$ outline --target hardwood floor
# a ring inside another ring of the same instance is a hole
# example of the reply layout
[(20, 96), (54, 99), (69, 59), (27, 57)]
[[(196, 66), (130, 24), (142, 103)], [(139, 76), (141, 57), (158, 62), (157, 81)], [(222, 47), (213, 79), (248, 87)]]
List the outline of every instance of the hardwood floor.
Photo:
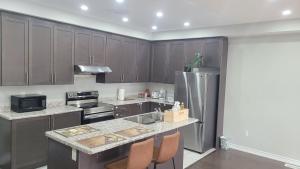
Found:
[(265, 158), (250, 154), (234, 150), (223, 151), (221, 150), (215, 152), (208, 156), (202, 159), (196, 163), (186, 169), (287, 169), (284, 165), (284, 163)]

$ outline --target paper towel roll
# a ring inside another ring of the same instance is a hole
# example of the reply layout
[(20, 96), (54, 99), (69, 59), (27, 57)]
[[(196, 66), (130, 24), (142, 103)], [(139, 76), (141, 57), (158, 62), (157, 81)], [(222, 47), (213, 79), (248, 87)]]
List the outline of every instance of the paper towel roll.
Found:
[(125, 99), (125, 89), (119, 89), (118, 92), (118, 100), (124, 101)]

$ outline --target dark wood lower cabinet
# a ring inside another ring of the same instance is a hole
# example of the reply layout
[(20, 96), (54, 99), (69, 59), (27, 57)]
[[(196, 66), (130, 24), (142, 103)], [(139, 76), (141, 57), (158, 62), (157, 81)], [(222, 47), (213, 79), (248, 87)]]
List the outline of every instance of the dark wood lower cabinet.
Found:
[(160, 109), (159, 108), (164, 112), (164, 111), (172, 108), (172, 105), (158, 103), (152, 102), (144, 102), (142, 103), (132, 104), (116, 106), (115, 109), (115, 114), (116, 118), (122, 118), (130, 116), (132, 116), (140, 114), (148, 113), (156, 111), (156, 109)]
[(68, 113), (53, 115), (51, 118), (51, 129), (53, 130), (57, 130), (59, 129), (71, 127), (80, 125), (81, 123), (81, 112), (70, 112), (72, 113)]
[(50, 116), (43, 116), (45, 117), (40, 117), (17, 120), (12, 121), (12, 169), (25, 169), (36, 168), (47, 164), (47, 152), (48, 148), (47, 147), (48, 141), (45, 135), (45, 132), (50, 130)]
[(34, 169), (43, 166), (47, 165), (48, 157), (48, 140), (46, 136), (45, 137), (45, 132), (52, 130), (80, 125), (81, 123), (81, 112), (69, 112), (71, 113), (60, 114), (49, 116), (36, 117), (16, 120), (7, 120), (0, 117), (0, 169)]
[[(77, 160), (75, 161), (71, 160), (72, 149), (69, 147), (55, 141), (49, 138), (49, 154), (48, 169), (104, 169), (105, 165), (117, 160), (127, 157), (129, 149), (131, 144), (124, 145), (116, 148), (112, 149), (96, 154), (92, 155), (88, 155), (84, 153), (77, 152)], [(181, 135), (179, 148), (177, 153), (175, 157), (175, 165), (176, 169), (183, 169), (183, 153), (184, 147), (183, 149), (184, 141)], [(176, 132), (176, 130), (171, 131), (160, 134), (153, 136), (155, 139), (155, 146), (158, 147), (160, 146), (160, 143), (163, 136), (172, 134)], [(165, 162), (167, 163), (157, 165), (157, 169), (173, 169), (172, 161)], [(153, 169), (154, 167), (152, 163), (149, 167), (149, 169)], [(181, 129), (178, 130), (181, 131)], [(139, 140), (142, 141), (144, 140)]]
[(11, 169), (11, 160), (12, 156), (11, 151), (12, 143), (11, 136), (12, 134), (11, 129), (12, 131), (11, 125), (11, 121), (10, 121), (0, 118), (0, 168), (3, 169)]

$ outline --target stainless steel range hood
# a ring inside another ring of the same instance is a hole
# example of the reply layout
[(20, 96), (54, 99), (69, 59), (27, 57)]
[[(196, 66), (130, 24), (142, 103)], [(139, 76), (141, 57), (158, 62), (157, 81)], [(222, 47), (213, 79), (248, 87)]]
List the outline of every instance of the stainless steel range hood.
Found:
[(105, 66), (93, 66), (79, 65), (75, 65), (74, 68), (75, 74), (90, 74), (94, 75), (101, 74), (110, 73), (113, 71), (109, 68), (111, 67)]

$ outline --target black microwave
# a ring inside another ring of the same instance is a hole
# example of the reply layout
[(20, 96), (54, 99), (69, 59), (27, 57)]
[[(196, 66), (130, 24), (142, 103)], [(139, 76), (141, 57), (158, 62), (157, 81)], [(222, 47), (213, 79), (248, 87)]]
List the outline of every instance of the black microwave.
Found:
[(18, 113), (21, 113), (34, 111), (38, 111), (46, 109), (46, 97), (45, 95), (29, 94), (25, 95), (17, 95), (11, 96), (11, 110)]

